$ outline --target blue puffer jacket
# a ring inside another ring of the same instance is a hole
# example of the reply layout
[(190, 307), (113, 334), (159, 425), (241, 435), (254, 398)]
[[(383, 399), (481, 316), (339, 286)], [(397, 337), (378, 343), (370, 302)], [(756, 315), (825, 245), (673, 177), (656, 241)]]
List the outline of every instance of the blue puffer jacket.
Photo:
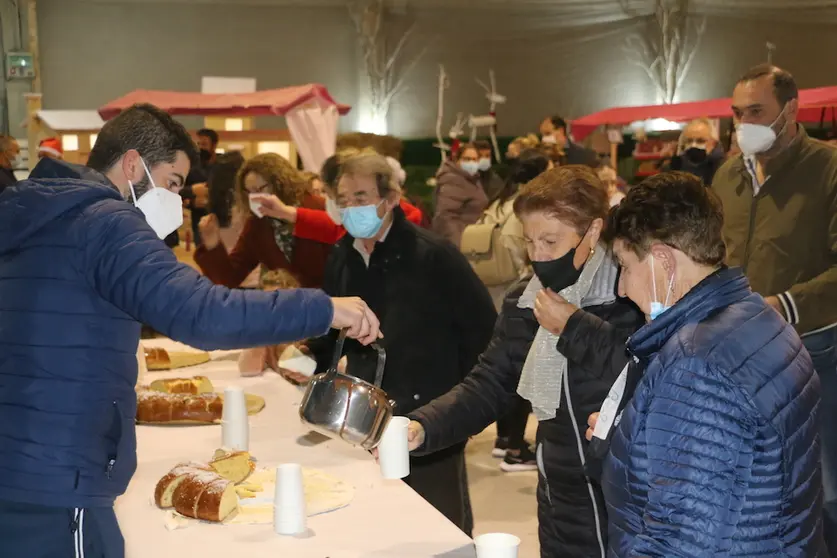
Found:
[(0, 193), (0, 500), (72, 508), (108, 506), (125, 490), (136, 466), (135, 412), (136, 354), (141, 322), (183, 343), (206, 349), (264, 345), (322, 334), (328, 330), (334, 312), (329, 298), (319, 291), (261, 292), (233, 291), (213, 284), (178, 261), (147, 224), (142, 213), (124, 200), (104, 176), (84, 168), (43, 159), (29, 179)]
[(826, 557), (822, 539), (820, 455), (817, 414), (821, 388), (810, 359), (795, 331), (751, 289), (739, 269), (722, 269), (704, 280), (667, 312), (632, 335), (628, 348), (647, 368), (623, 414), (604, 465), (602, 483), (609, 514), (609, 557)]

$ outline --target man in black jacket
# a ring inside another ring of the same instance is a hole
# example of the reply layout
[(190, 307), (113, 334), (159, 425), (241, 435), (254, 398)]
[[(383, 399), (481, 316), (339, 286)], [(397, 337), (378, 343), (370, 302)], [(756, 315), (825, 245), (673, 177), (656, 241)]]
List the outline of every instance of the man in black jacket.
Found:
[(13, 172), (16, 160), (19, 156), (20, 150), (18, 143), (13, 137), (0, 134), (0, 194), (7, 187), (12, 186), (18, 182)]
[(593, 151), (573, 142), (569, 135), (566, 121), (560, 116), (554, 115), (543, 120), (540, 125), (540, 130), (542, 138), (542, 143), (547, 144), (556, 145), (560, 149), (564, 156), (565, 160), (562, 164), (573, 165), (577, 164), (589, 166), (594, 168), (598, 166), (599, 162), (597, 154)]
[[(462, 255), (452, 244), (408, 222), (399, 206), (400, 193), (385, 159), (379, 155), (362, 154), (350, 158), (343, 163), (337, 186), (328, 185), (336, 199), (348, 234), (337, 243), (326, 266), (323, 288), (329, 294), (352, 293), (364, 299), (381, 321), (387, 358), (382, 387), (395, 403), (395, 413), (402, 416), (445, 393), (464, 378), (490, 340), (496, 315), (491, 296)], [(415, 490), (470, 536), (473, 525), (465, 469), (464, 442), (432, 455), (411, 459), (411, 475), (406, 480)], [(374, 382), (377, 353), (354, 342), (346, 342), (347, 373)], [(323, 372), (332, 360), (335, 335), (309, 341), (309, 348), (317, 360), (319, 372)]]

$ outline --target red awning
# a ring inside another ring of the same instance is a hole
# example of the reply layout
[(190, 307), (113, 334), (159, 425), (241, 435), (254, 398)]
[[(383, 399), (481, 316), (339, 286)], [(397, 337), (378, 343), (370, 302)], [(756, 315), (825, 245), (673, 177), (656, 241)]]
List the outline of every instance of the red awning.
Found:
[[(709, 100), (663, 105), (656, 105), (629, 107), (617, 107), (608, 109), (579, 118), (572, 123), (572, 132), (575, 139), (580, 141), (601, 125), (625, 126), (638, 121), (660, 118), (675, 122), (684, 122), (698, 118), (732, 118), (731, 98)], [(799, 120), (803, 122), (818, 122), (822, 119), (830, 120), (837, 105), (837, 86), (800, 90), (800, 109)]]
[(199, 115), (203, 116), (222, 115), (242, 117), (284, 115), (293, 108), (312, 101), (324, 106), (336, 106), (340, 114), (344, 115), (350, 111), (350, 106), (337, 103), (331, 96), (325, 86), (318, 84), (309, 84), (240, 94), (210, 94), (186, 92), (151, 90), (135, 90), (101, 107), (98, 111), (103, 119), (109, 120), (136, 103), (150, 103), (173, 115)]

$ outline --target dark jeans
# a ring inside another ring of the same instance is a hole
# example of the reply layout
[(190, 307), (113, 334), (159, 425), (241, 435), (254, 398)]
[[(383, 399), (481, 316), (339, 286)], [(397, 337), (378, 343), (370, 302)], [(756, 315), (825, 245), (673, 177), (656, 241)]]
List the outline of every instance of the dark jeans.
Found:
[(124, 543), (113, 508), (89, 508), (81, 510), (70, 508), (59, 508), (0, 501), (0, 556), (11, 558), (80, 558), (125, 558)]
[(524, 437), (529, 414), (531, 413), (531, 406), (528, 401), (519, 396), (515, 396), (515, 401), (507, 414), (497, 421), (497, 437), (508, 439), (508, 449), (517, 450), (524, 448), (526, 444)]
[(828, 549), (831, 556), (837, 556), (837, 326), (826, 331), (807, 336), (803, 340), (806, 347), (812, 358), (815, 369), (820, 379), (822, 398), (819, 410), (821, 429), (822, 469), (824, 500), (824, 532)]
[(404, 480), (408, 485), (470, 537), (473, 529), (473, 518), (470, 500), (464, 452), (464, 443), (430, 455), (410, 458), (411, 475)]

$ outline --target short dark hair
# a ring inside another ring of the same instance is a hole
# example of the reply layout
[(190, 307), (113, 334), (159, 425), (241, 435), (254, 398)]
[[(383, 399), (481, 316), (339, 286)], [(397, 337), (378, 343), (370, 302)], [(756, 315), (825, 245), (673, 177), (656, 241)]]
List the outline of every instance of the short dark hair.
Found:
[(560, 129), (567, 130), (567, 124), (565, 119), (558, 115), (554, 115), (549, 118), (555, 129)]
[(521, 151), (519, 155), (511, 164), (509, 174), (504, 183), (504, 188), (489, 202), (499, 201), (502, 206), (516, 194), (522, 185), (528, 183), (539, 175), (546, 171), (549, 165), (550, 159), (538, 149), (532, 148), (528, 148)]
[(341, 162), (341, 158), (337, 153), (328, 157), (324, 162), (321, 168), (320, 176), (325, 186), (330, 189), (334, 189), (336, 187), (338, 179), (340, 175)]
[(654, 243), (664, 244), (680, 251), (696, 263), (713, 266), (721, 265), (725, 261), (726, 251), (722, 235), (723, 211), (719, 198), (697, 177), (689, 173), (676, 171), (662, 173), (649, 178), (629, 190), (624, 200), (610, 211), (605, 229), (605, 240), (611, 243), (618, 239), (640, 259), (644, 259)]
[(90, 153), (87, 166), (104, 174), (108, 172), (126, 152), (132, 149), (137, 150), (150, 169), (162, 163), (174, 163), (178, 152), (182, 152), (188, 157), (191, 168), (200, 164), (197, 147), (186, 129), (169, 114), (150, 104), (135, 104), (106, 123), (99, 132), (96, 143)]
[(217, 146), (219, 142), (219, 135), (214, 129), (203, 128), (199, 130), (196, 135), (209, 138), (210, 141), (213, 146)]
[(606, 219), (609, 205), (605, 187), (591, 168), (584, 165), (568, 165), (561, 167), (557, 167), (540, 174), (521, 188), (518, 196), (514, 203), (514, 212), (520, 218), (532, 212), (546, 212), (566, 224), (573, 227), (579, 235), (583, 235), (596, 218)]
[(768, 76), (772, 78), (774, 95), (778, 102), (783, 106), (793, 99), (798, 99), (799, 95), (798, 88), (794, 78), (789, 72), (778, 67), (768, 64), (761, 64), (750, 69), (738, 80), (738, 84), (757, 80)]
[(209, 196), (208, 211), (216, 215), (221, 227), (229, 227), (232, 221), (232, 211), (235, 201), (235, 190), (237, 174), (246, 161), (240, 151), (233, 151), (218, 156), (208, 176), (207, 185)]
[(474, 147), (479, 151), (485, 150), (489, 150), (489, 151), (493, 150), (491, 145), (488, 141), (484, 140), (478, 140), (474, 142), (473, 143)]

